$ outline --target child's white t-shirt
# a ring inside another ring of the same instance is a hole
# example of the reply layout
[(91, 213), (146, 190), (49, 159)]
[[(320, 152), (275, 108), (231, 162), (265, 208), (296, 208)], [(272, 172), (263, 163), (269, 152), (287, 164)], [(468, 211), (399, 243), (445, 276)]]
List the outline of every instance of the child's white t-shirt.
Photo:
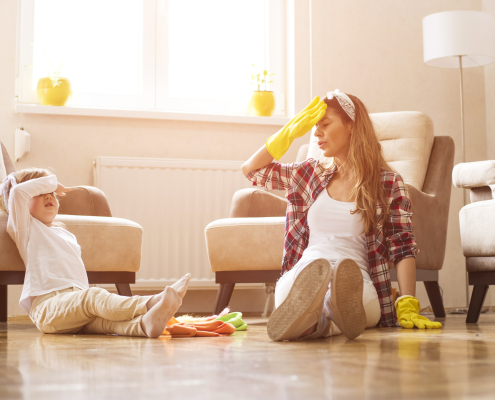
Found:
[(77, 287), (83, 289), (89, 289), (89, 284), (85, 268), (81, 256), (81, 249), (74, 235), (62, 227), (49, 227), (30, 215), (29, 200), (38, 195), (54, 192), (57, 188), (57, 176), (51, 176), (30, 180), (12, 187), (9, 197), (9, 214), (7, 226), (7, 231), (16, 244), (20, 254), (26, 266), (25, 280), (19, 304), (22, 309), (29, 313), (31, 306), (31, 297), (37, 296), (71, 287)]

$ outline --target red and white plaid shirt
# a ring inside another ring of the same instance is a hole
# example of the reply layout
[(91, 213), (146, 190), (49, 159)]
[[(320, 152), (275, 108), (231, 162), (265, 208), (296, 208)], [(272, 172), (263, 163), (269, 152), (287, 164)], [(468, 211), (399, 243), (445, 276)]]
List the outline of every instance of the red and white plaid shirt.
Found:
[[(385, 191), (386, 200), (389, 207), (389, 214), (386, 223), (378, 223), (374, 231), (366, 234), (366, 244), (370, 269), (370, 275), (377, 292), (381, 308), (381, 324), (387, 326), (395, 326), (397, 321), (393, 304), (388, 262), (393, 261), (395, 265), (402, 260), (408, 257), (415, 257), (418, 252), (413, 232), (411, 205), (404, 182), (399, 174), (391, 171), (382, 171), (380, 181)], [(250, 173), (247, 177), (254, 185), (276, 190), (285, 190), (288, 203), (286, 218), (285, 241), (282, 268), (282, 274), (288, 271), (299, 261), (308, 245), (309, 237), (309, 229), (307, 221), (307, 214), (310, 207), (320, 194), (328, 185), (336, 168), (325, 169), (319, 161), (314, 159), (309, 159), (303, 162), (288, 164), (272, 163), (265, 167)], [(382, 206), (378, 205), (376, 211), (376, 217), (379, 222), (383, 211)]]

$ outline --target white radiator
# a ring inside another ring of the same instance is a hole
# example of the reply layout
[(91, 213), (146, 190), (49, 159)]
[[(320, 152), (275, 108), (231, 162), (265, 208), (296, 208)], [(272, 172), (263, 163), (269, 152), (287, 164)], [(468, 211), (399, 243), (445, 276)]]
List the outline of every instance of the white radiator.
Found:
[(252, 186), (239, 170), (243, 161), (195, 160), (109, 157), (97, 157), (95, 164), (94, 184), (104, 192), (108, 198), (113, 216), (129, 219), (140, 224), (144, 229), (142, 262), (140, 270), (137, 274), (135, 289), (161, 288), (172, 283), (189, 271), (192, 275), (191, 288), (216, 288), (207, 256), (204, 229), (212, 221), (223, 218), (228, 218), (233, 194), (240, 189)]

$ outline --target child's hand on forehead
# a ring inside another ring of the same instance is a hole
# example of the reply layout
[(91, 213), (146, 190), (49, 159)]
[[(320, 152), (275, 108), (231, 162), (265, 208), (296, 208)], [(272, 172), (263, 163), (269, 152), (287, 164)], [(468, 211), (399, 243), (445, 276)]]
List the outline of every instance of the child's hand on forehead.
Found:
[(66, 187), (60, 183), (59, 182), (56, 190), (55, 193), (61, 197), (66, 196), (66, 192), (72, 191), (71, 190), (71, 188)]

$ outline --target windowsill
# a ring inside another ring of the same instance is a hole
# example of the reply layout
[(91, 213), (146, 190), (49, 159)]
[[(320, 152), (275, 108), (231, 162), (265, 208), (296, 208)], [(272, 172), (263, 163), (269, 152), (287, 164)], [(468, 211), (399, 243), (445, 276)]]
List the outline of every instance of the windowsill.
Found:
[(290, 119), (286, 117), (267, 117), (243, 115), (215, 114), (208, 114), (164, 111), (160, 110), (140, 110), (99, 108), (64, 106), (46, 106), (35, 104), (16, 104), (15, 109), (15, 113), (36, 114), (62, 115), (85, 116), (150, 119), (214, 122), (266, 125), (273, 125), (284, 126)]

